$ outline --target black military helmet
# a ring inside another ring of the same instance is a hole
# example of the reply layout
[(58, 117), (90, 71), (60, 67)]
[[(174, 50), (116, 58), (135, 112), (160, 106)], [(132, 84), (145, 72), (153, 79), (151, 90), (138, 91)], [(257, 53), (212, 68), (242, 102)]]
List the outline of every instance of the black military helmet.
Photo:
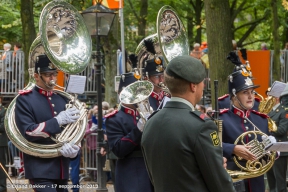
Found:
[(145, 67), (144, 69), (145, 75), (150, 75), (148, 76), (155, 75), (161, 73), (163, 73), (165, 68), (164, 67), (164, 61), (163, 57), (158, 57), (148, 60), (145, 61)]
[(35, 70), (35, 71), (37, 74), (39, 70), (40, 73), (45, 72), (53, 72), (57, 70), (57, 68), (55, 66), (49, 59), (45, 54), (41, 55), (40, 55), (36, 57)]
[(146, 51), (150, 54), (147, 54), (147, 58), (152, 55), (154, 57), (145, 60), (144, 63), (144, 75), (148, 76), (155, 75), (161, 73), (163, 73), (165, 68), (164, 66), (165, 62), (163, 57), (162, 56), (158, 56), (154, 47), (154, 44), (152, 40), (150, 39), (146, 40), (144, 40), (144, 46), (146, 47)]
[(118, 93), (119, 95), (121, 91), (127, 86), (137, 81), (138, 80), (135, 76), (134, 74), (136, 73), (125, 73), (121, 75), (120, 81), (118, 89)]
[(232, 95), (232, 96), (240, 91), (251, 88), (257, 88), (261, 86), (257, 85), (254, 85), (253, 81), (251, 76), (247, 76), (243, 75), (242, 69), (234, 72), (228, 76), (228, 84), (229, 94)]

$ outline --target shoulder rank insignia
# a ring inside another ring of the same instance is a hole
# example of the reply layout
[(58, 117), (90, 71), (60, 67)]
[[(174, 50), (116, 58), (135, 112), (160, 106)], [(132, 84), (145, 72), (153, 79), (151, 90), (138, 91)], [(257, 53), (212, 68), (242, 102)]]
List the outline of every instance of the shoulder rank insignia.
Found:
[(218, 100), (222, 100), (230, 96), (228, 95), (230, 94), (226, 94), (218, 98)]
[(226, 113), (230, 110), (227, 108), (223, 109), (220, 109), (220, 114)]
[(17, 92), (21, 95), (24, 95), (32, 92), (32, 88), (31, 90), (20, 90)]
[(220, 142), (220, 140), (216, 131), (215, 131), (211, 133), (210, 132), (211, 139), (214, 146), (219, 146)]
[(258, 115), (264, 118), (269, 118), (269, 116), (263, 113), (259, 113), (261, 112), (255, 110), (251, 110), (252, 113), (253, 111), (253, 113)]
[(118, 113), (118, 110), (114, 110), (114, 111), (104, 116), (105, 118), (109, 118), (113, 116)]

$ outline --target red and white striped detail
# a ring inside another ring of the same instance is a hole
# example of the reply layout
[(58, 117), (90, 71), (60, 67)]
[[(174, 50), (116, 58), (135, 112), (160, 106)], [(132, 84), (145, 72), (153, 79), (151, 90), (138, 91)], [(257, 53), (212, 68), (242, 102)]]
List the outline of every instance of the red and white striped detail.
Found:
[(26, 134), (32, 136), (38, 137), (42, 137), (46, 138), (49, 137), (49, 134), (48, 134), (44, 132), (43, 131), (46, 125), (46, 124), (47, 123), (43, 122), (39, 124), (37, 128), (32, 131), (26, 131)]

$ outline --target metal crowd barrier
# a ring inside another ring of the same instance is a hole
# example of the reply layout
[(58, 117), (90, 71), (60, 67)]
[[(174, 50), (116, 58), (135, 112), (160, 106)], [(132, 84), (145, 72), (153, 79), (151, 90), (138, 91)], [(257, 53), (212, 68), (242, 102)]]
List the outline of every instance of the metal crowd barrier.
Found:
[[(2, 95), (14, 97), (17, 93), (18, 95), (18, 90), (23, 88), (24, 86), (24, 52), (22, 51), (17, 51), (15, 56), (13, 56), (13, 51), (9, 51), (8, 57), (10, 55), (9, 59), (6, 60), (5, 63), (0, 59), (0, 91)], [(4, 52), (5, 51), (0, 51), (0, 56), (2, 56)]]

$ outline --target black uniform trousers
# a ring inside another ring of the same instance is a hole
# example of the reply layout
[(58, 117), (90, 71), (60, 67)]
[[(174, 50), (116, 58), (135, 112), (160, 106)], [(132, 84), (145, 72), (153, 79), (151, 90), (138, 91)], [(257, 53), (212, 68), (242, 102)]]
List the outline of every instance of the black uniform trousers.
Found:
[(56, 180), (50, 179), (29, 179), (30, 187), (33, 188), (34, 192), (68, 192), (68, 181), (65, 179), (60, 179)]
[[(273, 166), (267, 173), (267, 178), (270, 189), (271, 187), (270, 192), (288, 192), (287, 191), (286, 180), (287, 162), (287, 156), (281, 156), (276, 160), (275, 161)], [(278, 188), (278, 191), (277, 190)]]
[[(0, 162), (5, 169), (7, 173), (7, 171), (8, 171), (5, 165), (6, 165), (7, 162), (6, 161), (7, 156), (8, 152), (8, 150), (7, 146), (0, 146)], [(4, 189), (6, 189), (6, 181), (7, 177), (5, 173), (1, 167), (0, 170), (1, 168), (0, 173), (0, 192)]]

